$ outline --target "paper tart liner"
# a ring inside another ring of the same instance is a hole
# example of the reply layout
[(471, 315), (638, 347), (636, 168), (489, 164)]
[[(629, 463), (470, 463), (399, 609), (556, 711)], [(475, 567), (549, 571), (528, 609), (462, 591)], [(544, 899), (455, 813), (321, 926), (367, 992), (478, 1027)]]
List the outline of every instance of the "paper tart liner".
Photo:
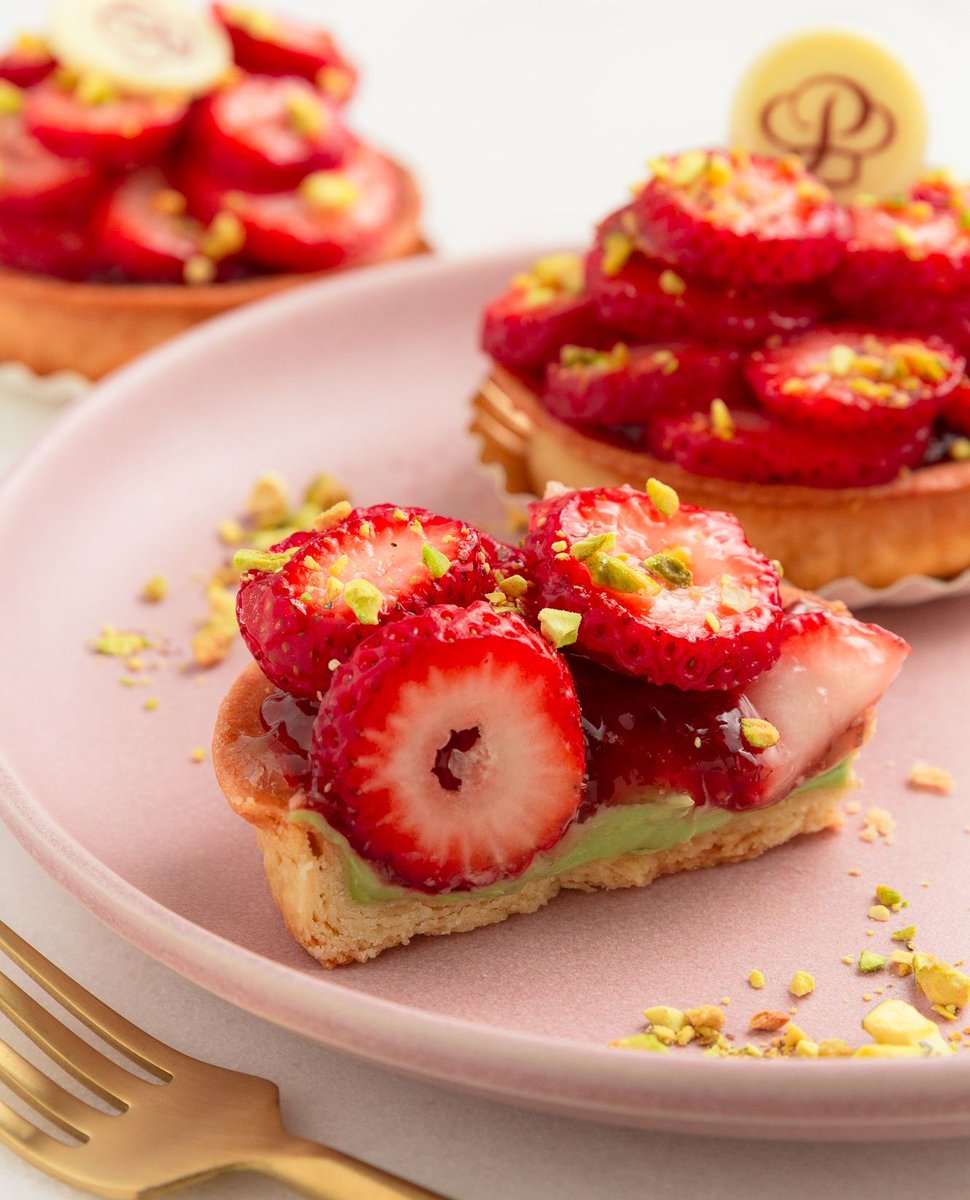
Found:
[[(531, 431), (531, 423), (523, 412), (505, 410), (498, 419), (479, 390), (472, 398), (473, 418), (468, 430), (478, 448), (477, 463), (479, 472), (490, 479), (509, 513), (509, 527), (504, 536), (517, 538), (516, 523), (524, 519), (528, 504), (536, 498), (532, 489), (524, 448)], [(871, 607), (906, 607), (970, 594), (970, 567), (951, 578), (939, 578), (921, 574), (906, 575), (882, 587), (872, 586), (854, 577), (843, 576), (825, 583), (811, 586), (811, 590), (826, 599), (841, 602), (853, 610)]]

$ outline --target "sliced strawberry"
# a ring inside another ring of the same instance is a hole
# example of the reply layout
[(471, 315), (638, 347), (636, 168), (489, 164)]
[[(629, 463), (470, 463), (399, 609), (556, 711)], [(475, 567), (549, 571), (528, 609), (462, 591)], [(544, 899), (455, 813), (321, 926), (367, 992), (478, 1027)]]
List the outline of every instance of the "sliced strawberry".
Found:
[(467, 609), (443, 605), (390, 624), (362, 643), (345, 664), (337, 668), (314, 727), (311, 761), (317, 790), (311, 801), (367, 861), (380, 866), (391, 881), (432, 894), (489, 885), (521, 875), (538, 853), (556, 844), (575, 817), (582, 797), (584, 750), (578, 701), (566, 662), (516, 614), (496, 612), (482, 602)]
[(707, 407), (715, 397), (732, 398), (743, 388), (739, 351), (726, 348), (713, 348), (699, 344), (675, 343), (631, 346), (619, 342), (608, 352), (580, 346), (563, 346), (559, 363), (548, 364), (542, 400), (546, 409), (561, 420), (580, 423), (613, 424), (642, 422), (649, 413), (661, 409), (667, 411), (684, 405)]
[(26, 95), (24, 111), (28, 130), (52, 152), (66, 158), (82, 159), (103, 167), (129, 167), (158, 159), (175, 138), (187, 113), (188, 103), (181, 99), (127, 95), (88, 102), (56, 80), (48, 80), (31, 89)]
[(946, 397), (964, 375), (965, 361), (953, 348), (937, 338), (917, 339), (850, 327), (819, 328), (750, 353), (745, 369), (748, 381), (767, 409), (790, 421), (833, 433), (841, 431), (875, 435), (905, 431), (934, 422)]
[(192, 131), (197, 155), (205, 162), (207, 169), (243, 187), (261, 191), (282, 190), (295, 187), (308, 172), (341, 164), (352, 142), (336, 105), (302, 77), (245, 77), (208, 95), (198, 105)]
[(755, 715), (769, 722), (780, 734), (777, 743), (761, 751), (769, 776), (758, 803), (767, 804), (784, 797), (822, 757), (828, 748), (867, 708), (877, 702), (897, 676), (910, 649), (904, 640), (877, 625), (864, 624), (847, 614), (821, 610), (787, 616), (782, 627), (781, 653), (777, 664), (745, 689), (745, 696)]
[(360, 145), (349, 155), (340, 170), (315, 172), (307, 176), (295, 191), (262, 194), (232, 190), (225, 197), (225, 205), (239, 218), (246, 233), (246, 257), (271, 269), (298, 272), (322, 270), (374, 253), (401, 210), (400, 178), (392, 164), (374, 150)]
[(20, 88), (29, 88), (45, 79), (55, 68), (56, 62), (43, 40), (32, 35), (27, 34), (19, 36), (12, 48), (0, 56), (0, 78)]
[(93, 241), (89, 220), (86, 214), (69, 211), (65, 213), (47, 213), (41, 221), (23, 214), (5, 215), (0, 223), (0, 262), (3, 266), (54, 277), (77, 280), (87, 277), (94, 266)]
[(236, 63), (246, 71), (269, 76), (296, 75), (314, 82), (341, 104), (350, 98), (356, 85), (357, 70), (346, 60), (330, 33), (309, 24), (245, 6), (215, 3), (212, 10), (229, 34)]
[(87, 162), (60, 157), (48, 150), (26, 129), (22, 113), (1, 113), (0, 118), (0, 212), (25, 214), (66, 209), (81, 204), (97, 190), (100, 178)]
[(626, 487), (569, 491), (532, 505), (527, 545), (535, 555), (539, 596), (535, 604), (582, 615), (575, 646), (579, 652), (617, 670), (687, 690), (726, 689), (747, 682), (776, 661), (781, 611), (777, 570), (748, 543), (735, 517), (683, 505), (658, 500), (665, 512), (646, 494)]
[(892, 481), (904, 469), (922, 462), (930, 441), (930, 427), (877, 438), (869, 433), (837, 436), (793, 425), (766, 411), (736, 406), (729, 409), (714, 405), (711, 411), (662, 415), (650, 422), (649, 445), (656, 457), (674, 462), (694, 474), (751, 483), (792, 484), (831, 488), (872, 486)]
[(492, 574), (476, 531), (463, 523), (419, 509), (382, 505), (356, 509), (328, 530), (280, 544), (264, 559), (257, 559), (243, 579), (236, 602), (241, 635), (267, 678), (293, 694), (311, 696), (328, 688), (335, 663), (346, 661), (358, 643), (380, 626), (438, 604), (470, 604), (493, 587)]
[[(186, 213), (184, 197), (170, 187), (163, 173), (155, 168), (143, 168), (124, 179), (108, 197), (95, 222), (99, 260), (106, 266), (118, 269), (137, 281), (208, 282), (219, 274), (223, 264), (231, 260), (242, 244), (242, 231), (236, 218), (224, 217), (231, 227), (225, 234), (218, 226), (207, 228)], [(192, 275), (197, 266), (201, 272), (198, 276)]]
[(888, 298), (902, 297), (910, 303), (948, 296), (970, 288), (970, 231), (964, 227), (960, 211), (935, 209), (927, 200), (854, 206), (849, 211), (852, 227), (845, 257), (830, 281), (833, 293), (849, 312), (865, 314), (869, 305), (882, 306), (889, 302)]
[[(744, 688), (696, 694), (624, 677), (576, 657), (571, 660), (587, 739), (587, 791), (584, 808), (635, 803), (685, 793), (697, 804), (742, 810), (773, 804), (818, 770), (832, 744), (881, 696), (897, 673), (908, 650), (902, 640), (884, 630), (814, 606), (811, 611), (783, 616), (778, 662)], [(779, 737), (772, 746), (773, 731), (762, 726), (751, 733), (750, 721), (768, 721)]]
[(970, 184), (960, 179), (947, 169), (933, 169), (925, 172), (912, 184), (909, 190), (909, 198), (914, 201), (925, 201), (938, 210), (955, 210), (959, 213), (970, 207)]
[(585, 343), (599, 333), (591, 301), (584, 291), (583, 265), (578, 256), (564, 253), (551, 255), (537, 261), (529, 270), (516, 277), (505, 292), (487, 305), (483, 314), (481, 344), (484, 351), (496, 360), (512, 368), (539, 367), (557, 354), (568, 343)]
[(737, 286), (758, 285), (785, 285), (815, 280), (830, 273), (842, 258), (847, 227), (844, 213), (826, 186), (808, 172), (796, 157), (778, 159), (739, 151), (691, 151), (655, 161), (654, 174), (633, 203), (642, 227), (660, 258), (687, 271)]
[(587, 287), (600, 319), (606, 324), (650, 340), (685, 337), (737, 345), (756, 344), (774, 333), (805, 329), (817, 321), (823, 308), (818, 297), (791, 289), (744, 290), (713, 286), (692, 278), (688, 280), (660, 260), (638, 226), (630, 207), (612, 214), (599, 226), (596, 242), (586, 261)]

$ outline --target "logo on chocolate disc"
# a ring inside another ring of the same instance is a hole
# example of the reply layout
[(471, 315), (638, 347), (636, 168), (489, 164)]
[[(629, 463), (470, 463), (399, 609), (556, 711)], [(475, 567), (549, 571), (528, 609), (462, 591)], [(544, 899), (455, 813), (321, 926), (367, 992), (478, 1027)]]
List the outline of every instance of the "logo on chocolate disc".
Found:
[(896, 121), (891, 111), (873, 97), (857, 82), (845, 75), (823, 74), (807, 78), (790, 91), (775, 96), (761, 109), (760, 120), (761, 133), (781, 152), (798, 154), (808, 168), (833, 188), (851, 188), (859, 183), (865, 160), (884, 152), (892, 143), (896, 134)]
[(193, 52), (193, 41), (190, 31), (173, 17), (171, 11), (161, 10), (148, 0), (114, 0), (101, 8), (97, 15), (97, 23), (102, 34), (126, 55), (147, 66), (152, 66), (189, 57)]

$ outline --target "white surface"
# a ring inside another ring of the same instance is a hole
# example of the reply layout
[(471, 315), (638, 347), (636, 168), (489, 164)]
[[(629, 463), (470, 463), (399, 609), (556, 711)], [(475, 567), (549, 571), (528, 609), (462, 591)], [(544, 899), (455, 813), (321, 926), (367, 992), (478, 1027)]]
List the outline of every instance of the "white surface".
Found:
[[(366, 74), (354, 111), (357, 125), (413, 163), (428, 193), (428, 229), (440, 250), (461, 253), (530, 242), (575, 242), (625, 191), (647, 154), (723, 137), (729, 91), (746, 62), (770, 39), (801, 26), (848, 22), (877, 32), (904, 56), (924, 86), (933, 125), (931, 157), (966, 169), (964, 78), (970, 12), (961, 0), (885, 0), (657, 3), (650, 0), (375, 0), (352, 4), (288, 0), (285, 7), (329, 20)], [(903, 1152), (884, 1147), (726, 1143), (601, 1128), (525, 1113), (416, 1084), (326, 1051), (241, 1013), (182, 980), (111, 935), (42, 873), (0, 827), (0, 916), (134, 1020), (187, 1051), (279, 1080), (291, 1127), (463, 1200), (619, 1200), (642, 1195), (654, 1200), (708, 1200), (742, 1179), (747, 1200), (813, 1200), (820, 1194), (949, 1200), (965, 1196), (970, 1170), (970, 1144), (959, 1142), (917, 1145)], [(1, 1200), (64, 1200), (78, 1194), (41, 1176), (0, 1150)], [(238, 1177), (197, 1188), (198, 1196), (272, 1200), (290, 1193), (267, 1182)], [(0, 0), (0, 37), (23, 27), (25, 5)], [(0, 456), (12, 439), (0, 428)]]

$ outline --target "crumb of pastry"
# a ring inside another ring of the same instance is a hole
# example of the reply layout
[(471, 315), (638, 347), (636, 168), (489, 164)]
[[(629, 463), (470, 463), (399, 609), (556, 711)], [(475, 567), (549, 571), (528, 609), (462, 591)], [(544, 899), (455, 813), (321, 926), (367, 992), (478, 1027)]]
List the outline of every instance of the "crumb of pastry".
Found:
[(869, 907), (868, 912), (869, 919), (881, 922), (886, 922), (890, 920), (891, 916), (890, 910), (883, 904), (877, 904)]
[(168, 580), (164, 574), (155, 574), (146, 581), (141, 590), (141, 599), (151, 603), (159, 603), (167, 597), (169, 589)]
[(204, 747), (200, 746), (195, 746), (190, 752), (190, 760), (194, 763), (201, 763), (205, 761), (206, 757), (206, 751)]
[(880, 807), (871, 807), (864, 813), (864, 822), (860, 837), (863, 841), (872, 843), (881, 837), (887, 845), (891, 845), (896, 824), (895, 819), (889, 811)]
[(951, 773), (940, 767), (931, 764), (919, 759), (911, 768), (907, 777), (907, 785), (911, 788), (919, 790), (931, 791), (940, 794), (948, 794), (952, 792), (955, 782)]
[(754, 969), (747, 975), (747, 981), (753, 989), (759, 990), (765, 988), (765, 975), (760, 969)]

